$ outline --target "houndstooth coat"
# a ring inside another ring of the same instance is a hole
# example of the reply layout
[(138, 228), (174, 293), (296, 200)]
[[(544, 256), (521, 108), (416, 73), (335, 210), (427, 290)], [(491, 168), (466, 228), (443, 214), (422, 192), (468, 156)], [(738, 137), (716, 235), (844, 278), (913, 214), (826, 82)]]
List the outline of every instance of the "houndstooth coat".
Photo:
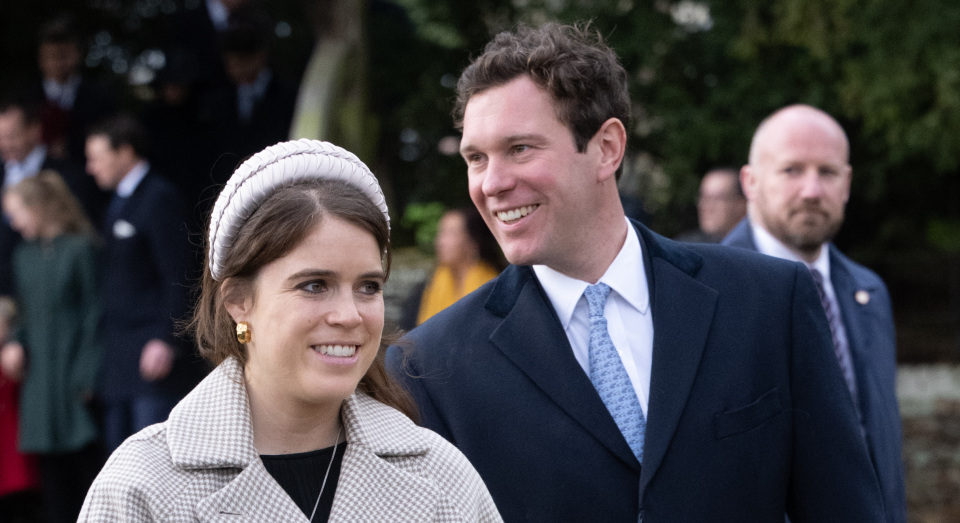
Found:
[[(121, 521), (126, 522), (307, 522), (307, 518), (265, 469), (253, 444), (252, 426), (242, 368), (237, 360), (229, 359), (215, 369), (200, 385), (177, 405), (166, 422), (146, 428), (126, 441), (111, 457), (89, 491), (80, 516), (79, 522)], [(420, 428), (399, 412), (359, 392), (343, 402), (342, 417), (348, 441), (329, 522), (502, 522), (481, 477), (458, 450), (433, 432)]]

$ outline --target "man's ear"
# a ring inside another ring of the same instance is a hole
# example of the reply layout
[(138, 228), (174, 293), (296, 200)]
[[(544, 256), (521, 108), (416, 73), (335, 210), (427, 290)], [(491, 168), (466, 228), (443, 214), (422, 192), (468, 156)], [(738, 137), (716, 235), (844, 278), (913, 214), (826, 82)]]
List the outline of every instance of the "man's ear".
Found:
[(226, 278), (220, 285), (220, 292), (223, 297), (224, 306), (228, 313), (236, 323), (247, 320), (252, 312), (253, 300), (250, 292), (243, 292), (247, 289), (240, 289), (240, 282), (232, 278)]
[(849, 199), (852, 180), (852, 167), (849, 165), (845, 165), (845, 172), (846, 170), (845, 177), (846, 179), (844, 192), (843, 199), (844, 204), (848, 203)]
[(128, 161), (132, 163), (138, 160), (138, 156), (135, 150), (132, 145), (128, 144), (121, 144), (115, 151)]
[(598, 183), (614, 177), (624, 157), (627, 139), (625, 128), (622, 122), (617, 118), (610, 118), (602, 124), (592, 140), (596, 142), (599, 148), (600, 156), (600, 168), (598, 172)]
[(740, 179), (741, 187), (748, 201), (754, 201), (754, 196), (756, 193), (757, 178), (755, 170), (750, 164), (745, 164), (740, 171)]

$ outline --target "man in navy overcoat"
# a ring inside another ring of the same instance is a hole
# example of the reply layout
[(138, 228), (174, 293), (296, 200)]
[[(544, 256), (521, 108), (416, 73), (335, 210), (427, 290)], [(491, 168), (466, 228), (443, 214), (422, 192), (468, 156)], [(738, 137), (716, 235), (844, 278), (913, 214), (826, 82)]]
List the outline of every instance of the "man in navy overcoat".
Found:
[(718, 246), (677, 244), (625, 218), (615, 185), (625, 150), (630, 107), (626, 74), (614, 53), (591, 34), (575, 27), (550, 25), (498, 35), (460, 77), (455, 115), (463, 130), (461, 153), (467, 163), (470, 194), (512, 264), (502, 275), (414, 330), (387, 354), (388, 368), (409, 388), (419, 406), (423, 424), (453, 442), (479, 470), (506, 522), (782, 522), (786, 512), (795, 522), (876, 522), (884, 519), (879, 489), (840, 370), (834, 360), (829, 331), (811, 276), (802, 265)]
[(838, 362), (847, 369), (849, 397), (854, 399), (863, 432), (882, 490), (888, 522), (899, 523), (906, 522), (906, 511), (901, 422), (896, 394), (896, 343), (890, 298), (884, 283), (875, 273), (844, 256), (830, 241), (842, 224), (851, 181), (848, 140), (841, 126), (826, 113), (809, 106), (791, 106), (775, 112), (759, 126), (752, 143), (749, 164), (741, 169), (742, 180), (749, 200), (749, 215), (722, 243), (801, 263), (820, 273), (828, 317), (834, 317), (832, 332), (839, 351)]
[(185, 208), (182, 198), (171, 183), (153, 170), (145, 159), (146, 135), (139, 123), (129, 116), (121, 115), (99, 124), (87, 138), (88, 170), (100, 187), (114, 193), (102, 225), (103, 245), (101, 288), (103, 315), (100, 323), (104, 349), (104, 366), (102, 370), (105, 440), (108, 450), (112, 451), (130, 435), (149, 425), (165, 421), (170, 411), (196, 381), (199, 370), (191, 347), (178, 339), (176, 322), (187, 314), (189, 299), (186, 278), (189, 268), (190, 243), (185, 226)]

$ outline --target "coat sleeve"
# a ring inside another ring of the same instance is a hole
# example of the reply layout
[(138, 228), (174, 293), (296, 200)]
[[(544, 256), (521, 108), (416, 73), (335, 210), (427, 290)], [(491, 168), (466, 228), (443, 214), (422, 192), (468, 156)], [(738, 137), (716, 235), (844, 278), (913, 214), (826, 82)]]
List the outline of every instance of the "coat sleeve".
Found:
[(190, 477), (175, 469), (172, 463), (166, 438), (166, 424), (157, 424), (144, 429), (125, 441), (110, 457), (88, 491), (77, 523), (109, 522), (114, 523), (147, 523), (172, 520), (185, 489), (189, 485)]
[(147, 504), (134, 490), (117, 485), (105, 484), (98, 479), (88, 492), (77, 523), (98, 523), (108, 521), (118, 523), (146, 523), (156, 521), (152, 516)]
[(137, 467), (130, 457), (115, 453), (104, 467), (88, 491), (77, 523), (93, 523), (108, 522), (117, 523), (149, 523), (157, 520), (151, 510), (147, 494), (138, 484), (148, 470), (142, 467)]
[(76, 390), (82, 393), (91, 393), (95, 388), (102, 357), (102, 347), (96, 335), (101, 312), (99, 300), (95, 248), (92, 241), (85, 239), (79, 246), (74, 258), (74, 276), (79, 286), (81, 301), (78, 305), (80, 312), (80, 337), (78, 344), (75, 363), (73, 367), (73, 384)]
[(164, 188), (163, 197), (153, 201), (156, 206), (150, 214), (155, 217), (148, 238), (150, 254), (163, 286), (164, 316), (158, 319), (154, 337), (164, 341), (176, 347), (176, 322), (184, 318), (189, 306), (189, 288), (186, 276), (190, 251), (189, 239), (184, 218), (186, 214), (181, 196), (171, 188)]
[(792, 308), (791, 394), (794, 422), (794, 448), (787, 503), (787, 512), (792, 523), (867, 521), (884, 521), (883, 503), (877, 478), (870, 460), (850, 395), (847, 390), (833, 351), (829, 328), (811, 277), (799, 263), (795, 272)]
[(447, 523), (455, 521), (459, 523), (502, 523), (503, 521), (487, 488), (480, 476), (464, 455), (450, 443), (441, 439), (434, 434), (430, 434), (433, 444), (424, 471), (435, 480), (444, 493), (444, 498), (434, 518), (435, 523)]
[(386, 355), (386, 368), (391, 378), (402, 386), (413, 398), (417, 406), (420, 426), (427, 428), (443, 437), (452, 444), (457, 444), (424, 385), (424, 373), (416, 357), (415, 341), (408, 337), (403, 339), (399, 343), (388, 347)]

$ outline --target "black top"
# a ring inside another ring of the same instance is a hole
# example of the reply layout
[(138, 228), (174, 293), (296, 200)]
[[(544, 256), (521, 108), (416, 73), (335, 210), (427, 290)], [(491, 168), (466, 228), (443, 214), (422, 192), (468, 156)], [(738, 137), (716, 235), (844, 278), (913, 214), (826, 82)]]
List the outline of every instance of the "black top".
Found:
[[(322, 449), (308, 452), (282, 455), (261, 455), (260, 457), (266, 469), (308, 518), (313, 510), (331, 459), (331, 453), (335, 447)], [(336, 445), (336, 454), (333, 461), (313, 522), (325, 522), (329, 518), (338, 482), (343, 456), (346, 449), (346, 442)]]

